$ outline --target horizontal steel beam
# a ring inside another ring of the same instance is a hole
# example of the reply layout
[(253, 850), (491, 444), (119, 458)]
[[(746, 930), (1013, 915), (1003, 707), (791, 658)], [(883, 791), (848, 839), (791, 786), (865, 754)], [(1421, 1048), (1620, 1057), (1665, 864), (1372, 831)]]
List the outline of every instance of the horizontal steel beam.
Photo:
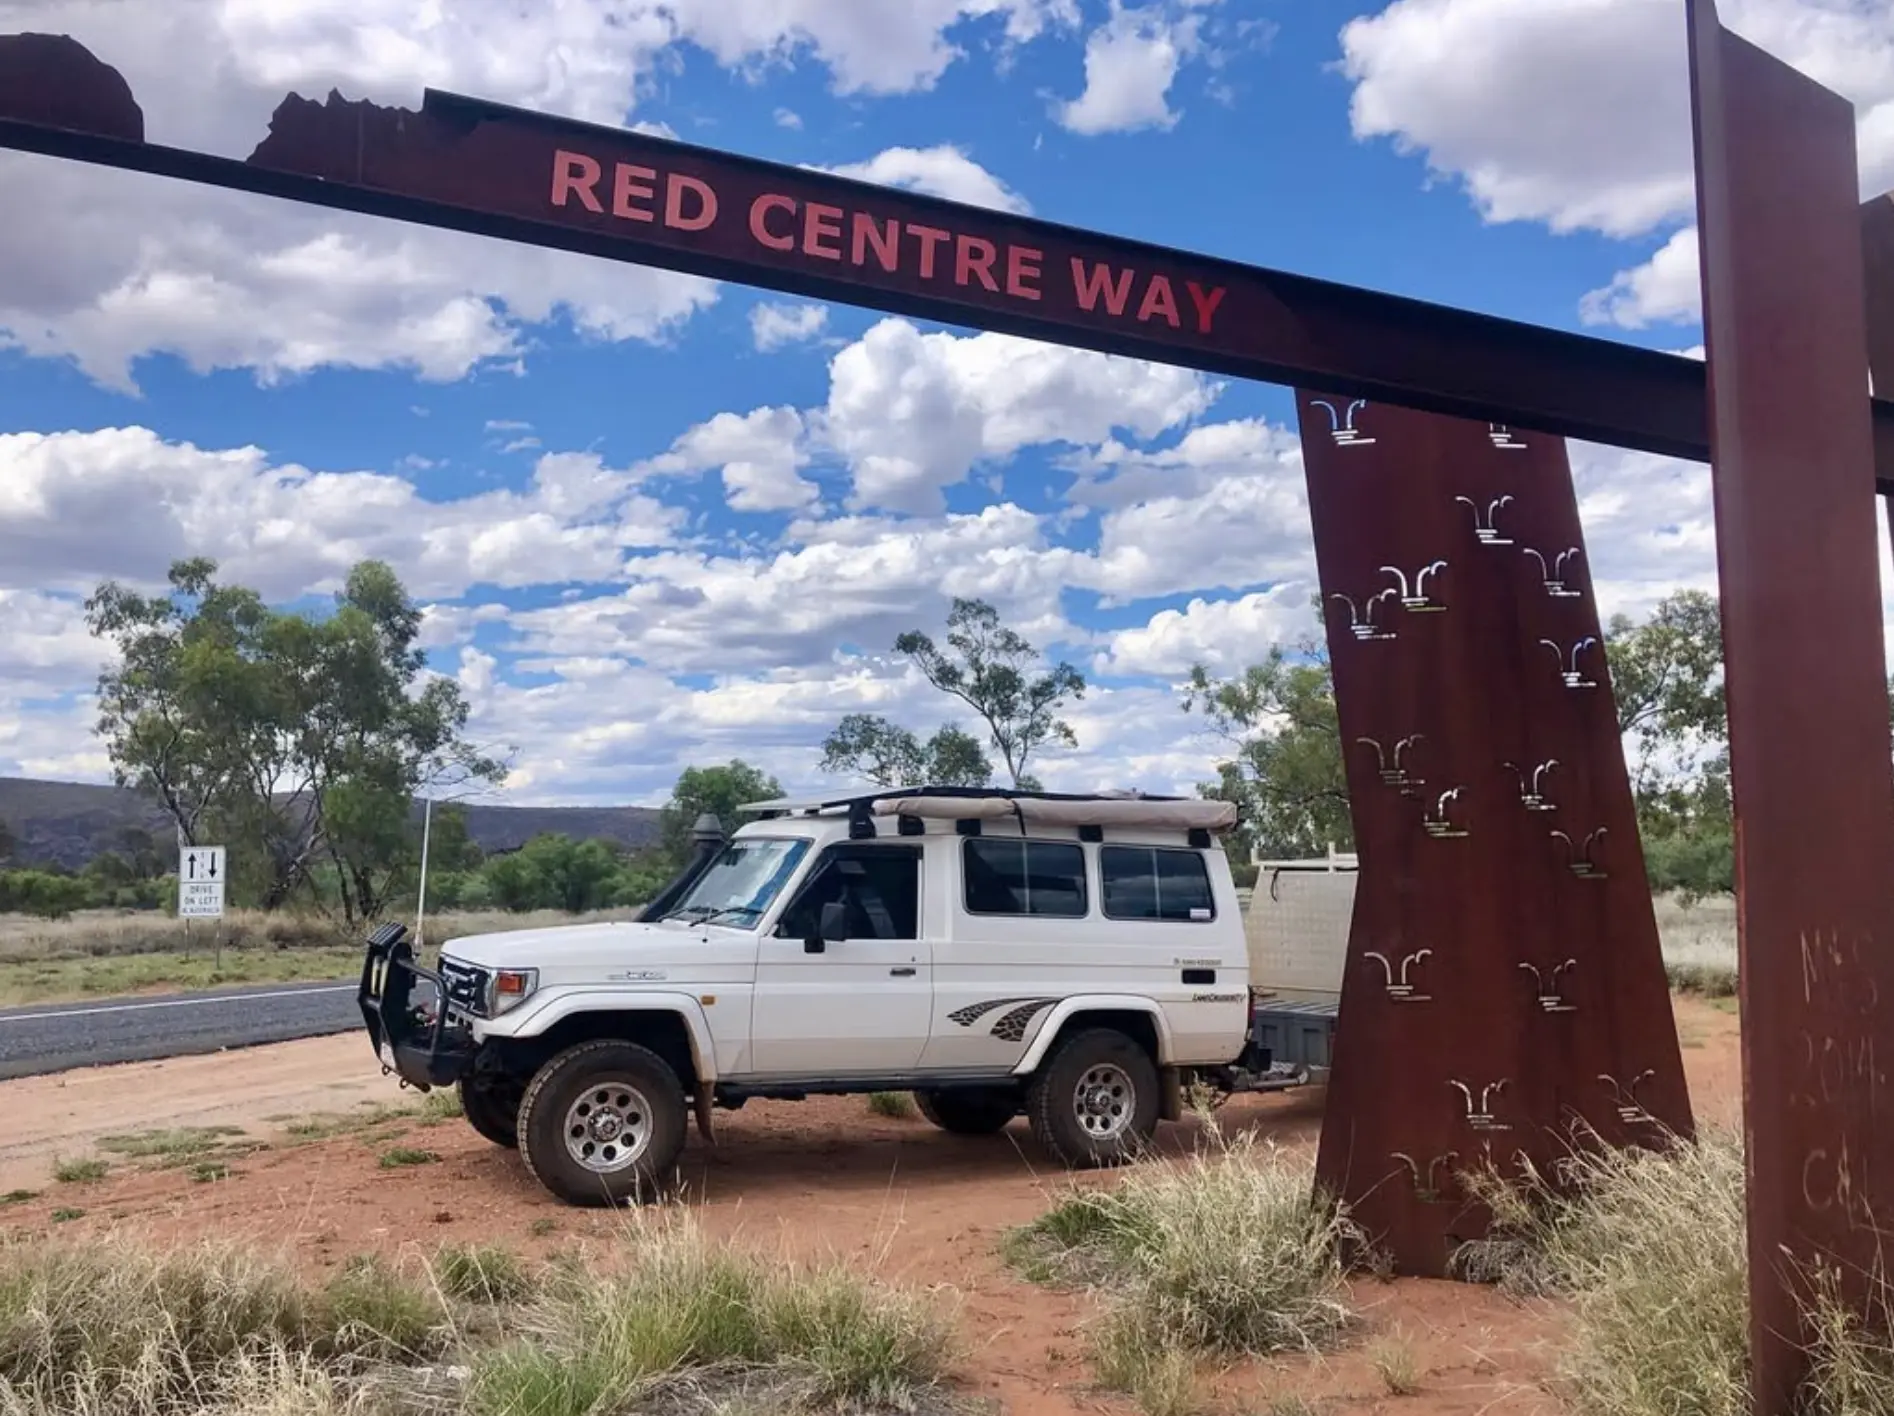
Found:
[[(19, 120), (0, 119), (1, 147), (627, 262), (1286, 386), (1297, 386), (1707, 463), (1706, 366), (1697, 360), (1131, 240), (429, 89), (420, 113), (331, 99), (327, 106), (292, 97), (277, 110), (271, 133), (247, 161)], [(1879, 490), (1894, 496), (1894, 402), (1873, 401)]]

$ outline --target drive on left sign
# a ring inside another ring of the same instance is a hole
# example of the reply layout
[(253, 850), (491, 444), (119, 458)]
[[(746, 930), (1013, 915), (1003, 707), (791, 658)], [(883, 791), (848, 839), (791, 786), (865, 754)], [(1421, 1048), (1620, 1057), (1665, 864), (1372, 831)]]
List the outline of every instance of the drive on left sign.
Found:
[(179, 876), (178, 918), (218, 918), (224, 915), (226, 849), (221, 846), (188, 846), (181, 849)]

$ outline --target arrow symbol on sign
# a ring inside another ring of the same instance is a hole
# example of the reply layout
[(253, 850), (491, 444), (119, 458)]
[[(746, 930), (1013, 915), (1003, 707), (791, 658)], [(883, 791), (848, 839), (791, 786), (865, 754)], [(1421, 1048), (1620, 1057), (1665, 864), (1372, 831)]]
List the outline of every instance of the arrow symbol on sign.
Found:
[(214, 880), (216, 877), (216, 861), (213, 857), (207, 867), (207, 874), (209, 878)]

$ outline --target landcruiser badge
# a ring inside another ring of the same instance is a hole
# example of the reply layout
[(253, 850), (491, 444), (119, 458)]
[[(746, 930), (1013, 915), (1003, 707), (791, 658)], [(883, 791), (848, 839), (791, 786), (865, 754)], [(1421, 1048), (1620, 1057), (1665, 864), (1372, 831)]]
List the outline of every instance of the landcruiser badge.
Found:
[(668, 979), (668, 971), (653, 969), (627, 971), (606, 975), (609, 981), (639, 982), (644, 981), (662, 981)]

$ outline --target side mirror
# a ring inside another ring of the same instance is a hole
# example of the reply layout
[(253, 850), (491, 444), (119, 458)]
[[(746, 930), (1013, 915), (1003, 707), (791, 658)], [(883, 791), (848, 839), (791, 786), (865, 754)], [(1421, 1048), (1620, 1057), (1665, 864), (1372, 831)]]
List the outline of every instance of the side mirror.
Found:
[(845, 905), (839, 901), (829, 901), (822, 905), (819, 914), (817, 935), (805, 941), (805, 951), (811, 953), (823, 953), (829, 942), (845, 942), (848, 937)]

